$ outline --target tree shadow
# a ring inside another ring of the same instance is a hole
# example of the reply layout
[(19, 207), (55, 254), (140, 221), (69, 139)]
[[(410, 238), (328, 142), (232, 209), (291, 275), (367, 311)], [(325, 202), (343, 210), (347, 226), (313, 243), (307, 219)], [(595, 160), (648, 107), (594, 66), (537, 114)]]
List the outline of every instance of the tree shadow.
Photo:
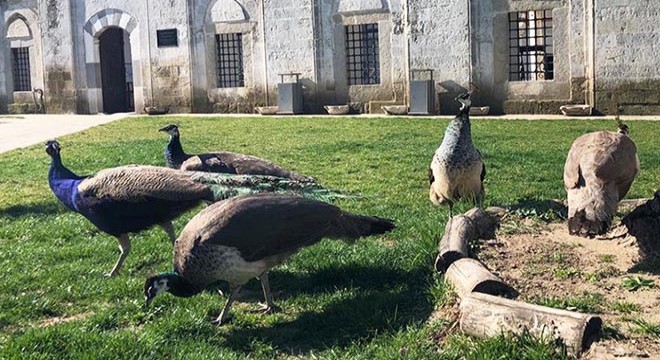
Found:
[[(428, 293), (428, 285), (433, 272), (431, 268), (421, 268), (409, 271), (352, 265), (347, 267), (327, 268), (311, 273), (291, 273), (284, 271), (273, 271), (270, 277), (273, 290), (282, 292), (275, 301), (300, 294), (324, 296), (333, 293), (343, 293), (321, 310), (310, 310), (302, 312), (295, 320), (279, 323), (269, 327), (249, 328), (244, 327), (232, 330), (226, 337), (226, 344), (234, 350), (250, 354), (255, 340), (266, 342), (278, 350), (293, 355), (335, 347), (343, 347), (348, 346), (358, 340), (367, 341), (377, 335), (396, 332), (412, 324), (426, 320), (434, 309)], [(254, 296), (258, 298), (258, 291), (254, 291)]]
[(58, 203), (53, 201), (45, 202), (13, 205), (9, 207), (0, 209), (0, 218), (4, 217), (8, 218), (15, 219), (31, 215), (52, 215), (64, 213), (68, 211), (65, 207)]

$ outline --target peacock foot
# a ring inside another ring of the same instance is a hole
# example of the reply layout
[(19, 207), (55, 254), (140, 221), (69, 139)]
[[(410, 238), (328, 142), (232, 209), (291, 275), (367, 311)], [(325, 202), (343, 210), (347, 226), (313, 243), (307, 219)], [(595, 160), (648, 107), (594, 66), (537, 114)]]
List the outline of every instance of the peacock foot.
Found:
[(212, 324), (216, 326), (222, 326), (232, 321), (232, 316), (230, 315), (224, 316), (224, 317), (221, 315), (211, 321), (211, 325)]
[(276, 313), (282, 310), (281, 309), (280, 307), (274, 304), (270, 305), (263, 303), (259, 303), (259, 307), (256, 311), (256, 312), (260, 312), (265, 315), (270, 314)]

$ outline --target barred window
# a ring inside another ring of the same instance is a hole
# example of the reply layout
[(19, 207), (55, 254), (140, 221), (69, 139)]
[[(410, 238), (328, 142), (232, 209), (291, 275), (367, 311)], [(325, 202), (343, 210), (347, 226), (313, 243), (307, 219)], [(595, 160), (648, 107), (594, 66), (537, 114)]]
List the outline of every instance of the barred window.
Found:
[(380, 83), (378, 24), (362, 24), (360, 25), (351, 25), (345, 26), (346, 36), (347, 74), (349, 85), (378, 84)]
[(552, 10), (538, 10), (538, 11), (509, 12), (509, 23), (510, 73), (509, 80), (516, 81), (551, 80), (554, 78), (553, 33)]
[(237, 87), (244, 87), (244, 80), (243, 57), (242, 50), (243, 46), (241, 33), (229, 33), (225, 34), (216, 34), (217, 56), (217, 79), (218, 87), (222, 88)]
[(12, 69), (13, 75), (13, 83), (14, 91), (31, 91), (31, 83), (30, 68), (29, 51), (29, 47), (18, 47), (16, 48), (11, 48)]

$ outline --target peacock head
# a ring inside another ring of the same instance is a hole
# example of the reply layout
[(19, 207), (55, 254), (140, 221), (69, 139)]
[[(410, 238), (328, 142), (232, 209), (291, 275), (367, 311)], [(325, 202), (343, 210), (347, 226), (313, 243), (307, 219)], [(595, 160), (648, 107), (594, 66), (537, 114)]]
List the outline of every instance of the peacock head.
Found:
[(166, 132), (167, 133), (171, 136), (173, 137), (179, 135), (178, 125), (171, 124), (159, 129), (158, 131)]
[(61, 148), (60, 144), (55, 140), (50, 140), (45, 143), (45, 147), (46, 153), (52, 157), (58, 155), (59, 155)]
[(618, 132), (619, 134), (628, 135), (629, 131), (629, 128), (627, 124), (621, 122), (618, 126)]
[(462, 111), (466, 109), (467, 108), (471, 107), (471, 94), (470, 92), (466, 92), (459, 95), (454, 99), (462, 104), (460, 110)]
[(148, 308), (154, 298), (164, 292), (169, 291), (172, 287), (173, 277), (178, 277), (178, 274), (162, 273), (164, 274), (155, 275), (149, 278), (145, 281), (144, 288), (145, 304), (145, 308)]

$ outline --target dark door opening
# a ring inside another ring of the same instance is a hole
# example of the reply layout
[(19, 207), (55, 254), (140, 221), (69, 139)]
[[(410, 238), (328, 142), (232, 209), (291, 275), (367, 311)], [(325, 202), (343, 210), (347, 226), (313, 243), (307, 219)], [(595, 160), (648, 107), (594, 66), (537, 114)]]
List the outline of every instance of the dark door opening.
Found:
[(104, 113), (112, 113), (133, 111), (133, 94), (132, 77), (130, 45), (125, 41), (128, 37), (124, 30), (120, 28), (112, 27), (104, 31), (99, 38), (101, 75), (102, 87), (103, 109)]

